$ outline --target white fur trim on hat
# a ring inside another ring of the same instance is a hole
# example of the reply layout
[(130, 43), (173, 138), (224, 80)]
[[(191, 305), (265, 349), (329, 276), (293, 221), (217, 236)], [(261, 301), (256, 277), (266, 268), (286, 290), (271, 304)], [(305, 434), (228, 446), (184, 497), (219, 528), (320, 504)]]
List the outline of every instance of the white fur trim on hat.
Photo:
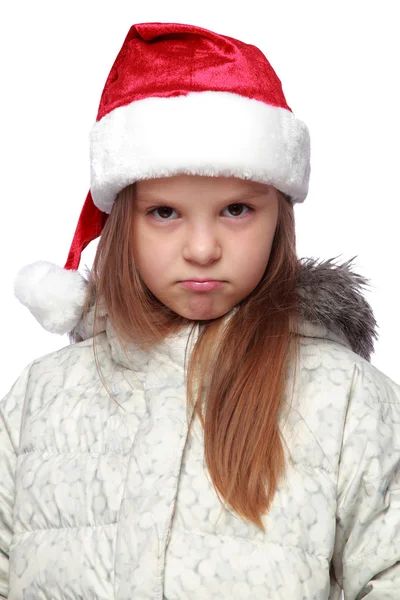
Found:
[(288, 109), (272, 106), (261, 101), (229, 92), (203, 91), (169, 98), (151, 97), (135, 101), (126, 106), (118, 107), (94, 124), (90, 134), (91, 191), (94, 204), (101, 210), (109, 214), (118, 192), (128, 185), (138, 180), (163, 177), (181, 173), (214, 176), (234, 176), (272, 185), (291, 197), (293, 203), (303, 202), (308, 192), (310, 169), (310, 136), (306, 124), (297, 118)]
[(14, 281), (14, 292), (19, 301), (27, 307), (43, 328), (52, 333), (63, 334), (72, 331), (82, 317), (87, 283), (83, 276), (77, 271), (67, 270), (46, 261), (39, 261), (23, 267), (18, 273)]

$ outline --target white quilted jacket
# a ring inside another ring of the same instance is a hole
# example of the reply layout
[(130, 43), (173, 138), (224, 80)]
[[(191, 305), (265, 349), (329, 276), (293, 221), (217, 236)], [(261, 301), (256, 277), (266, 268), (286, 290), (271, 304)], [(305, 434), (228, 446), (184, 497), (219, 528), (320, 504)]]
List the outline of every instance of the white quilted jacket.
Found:
[(369, 362), (375, 323), (370, 306), (357, 290), (356, 276), (344, 267), (335, 269), (328, 264), (317, 267), (310, 262), (304, 269), (301, 286), (304, 299), (300, 364), (292, 410), (282, 430), (293, 460), (265, 519), (266, 533), (221, 506), (204, 464), (201, 426), (197, 421), (193, 436), (187, 436), (184, 355), (187, 331), (165, 341), (151, 357), (131, 344), (128, 358), (123, 354), (106, 313), (102, 316), (103, 330), (97, 334), (100, 367), (117, 402), (110, 398), (98, 375), (92, 351), (93, 338), (87, 338), (83, 322), (75, 331), (84, 339), (32, 362), (27, 366), (0, 405), (0, 597), (15, 600), (149, 600), (223, 600), (306, 600), (339, 599), (343, 587), (346, 600), (384, 600), (400, 598), (400, 387)]

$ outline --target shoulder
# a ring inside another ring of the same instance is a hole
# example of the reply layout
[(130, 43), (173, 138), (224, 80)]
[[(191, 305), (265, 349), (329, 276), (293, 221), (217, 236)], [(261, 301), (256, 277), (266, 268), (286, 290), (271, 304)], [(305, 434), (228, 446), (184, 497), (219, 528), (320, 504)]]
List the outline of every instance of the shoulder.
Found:
[(353, 392), (362, 388), (364, 401), (379, 402), (391, 401), (396, 403), (400, 403), (400, 385), (394, 381), (370, 362), (340, 342), (322, 338), (300, 337), (300, 368), (309, 375), (313, 371), (318, 372), (322, 383), (325, 374), (326, 384), (330, 383), (345, 386), (351, 397)]
[(96, 366), (92, 347), (93, 337), (81, 342), (72, 344), (35, 359), (25, 367), (6, 395), (0, 402), (0, 411), (6, 420), (13, 422), (15, 431), (17, 422), (24, 418), (29, 417), (32, 412), (55, 396), (61, 388), (66, 389), (96, 377)]
[(393, 419), (400, 409), (400, 385), (371, 363), (344, 345), (331, 340), (321, 339), (302, 338), (300, 356), (300, 371), (302, 375), (302, 380), (306, 380), (310, 386), (324, 391), (329, 403), (333, 400), (339, 409), (340, 405), (343, 412), (343, 426), (347, 426), (355, 420), (361, 421), (363, 415), (375, 416), (388, 414), (388, 405), (393, 405)]
[[(355, 460), (350, 457), (353, 451), (361, 451), (351, 440), (352, 432), (357, 432), (357, 439), (370, 435), (377, 442), (380, 435), (379, 430), (382, 420), (386, 420), (387, 436), (397, 426), (400, 432), (400, 387), (372, 364), (354, 352), (348, 346), (325, 338), (300, 337), (299, 364), (295, 375), (293, 395), (291, 385), (287, 390), (291, 416), (290, 421), (301, 438), (302, 444), (295, 446), (298, 453), (309, 439), (311, 452), (317, 447), (322, 451), (322, 458), (332, 471), (337, 473), (341, 460), (345, 454), (348, 461)], [(291, 368), (292, 378), (294, 374)]]
[(57, 350), (36, 359), (31, 363), (30, 374), (31, 381), (36, 377), (40, 376), (51, 370), (52, 374), (62, 373), (76, 366), (86, 366), (87, 362), (91, 360), (93, 356), (93, 337), (80, 342), (70, 344)]
[(376, 405), (391, 403), (400, 405), (400, 385), (372, 364), (364, 359), (360, 358), (356, 365), (353, 383), (353, 392), (360, 394), (361, 392), (363, 402), (367, 402), (376, 407)]

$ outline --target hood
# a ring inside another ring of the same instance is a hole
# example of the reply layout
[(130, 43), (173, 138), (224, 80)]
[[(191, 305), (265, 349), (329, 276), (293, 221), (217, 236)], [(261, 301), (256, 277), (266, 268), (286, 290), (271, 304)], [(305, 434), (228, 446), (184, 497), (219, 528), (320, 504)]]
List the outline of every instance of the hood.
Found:
[(369, 362), (374, 351), (374, 339), (378, 340), (377, 325), (372, 308), (363, 295), (361, 290), (362, 286), (369, 286), (369, 280), (353, 271), (350, 267), (354, 257), (341, 265), (335, 265), (332, 258), (318, 263), (316, 259), (308, 258), (300, 259), (297, 282), (300, 300), (299, 313), (304, 321), (318, 325), (346, 340), (348, 347)]
[[(311, 258), (299, 258), (297, 278), (297, 289), (299, 293), (299, 323), (296, 331), (302, 335), (309, 337), (331, 339), (349, 347), (353, 351), (369, 362), (374, 351), (374, 340), (379, 338), (376, 330), (378, 326), (371, 307), (362, 294), (361, 287), (369, 285), (368, 280), (351, 269), (351, 264), (355, 257), (340, 265), (334, 263), (335, 258), (321, 261)], [(99, 308), (98, 313), (99, 317), (96, 330), (93, 331), (94, 306), (92, 307), (86, 320), (82, 319), (69, 335), (71, 342), (78, 342), (97, 334), (109, 330), (106, 310)]]

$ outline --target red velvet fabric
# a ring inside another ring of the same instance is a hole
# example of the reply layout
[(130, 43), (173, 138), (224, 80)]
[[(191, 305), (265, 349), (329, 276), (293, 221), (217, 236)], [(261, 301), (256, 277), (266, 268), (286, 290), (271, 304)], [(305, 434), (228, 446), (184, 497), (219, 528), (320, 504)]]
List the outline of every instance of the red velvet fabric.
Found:
[(97, 117), (97, 121), (117, 107), (127, 105), (134, 101), (154, 96), (161, 97), (169, 97), (210, 90), (232, 92), (292, 111), (286, 102), (281, 83), (274, 70), (262, 52), (256, 47), (230, 37), (218, 34), (203, 28), (184, 24), (155, 22), (136, 24), (131, 27), (118, 54), (107, 79), (101, 98)]
[(68, 270), (77, 270), (79, 267), (81, 253), (88, 244), (100, 235), (109, 215), (101, 211), (94, 205), (90, 191), (89, 191), (80, 215), (66, 263), (64, 268)]

